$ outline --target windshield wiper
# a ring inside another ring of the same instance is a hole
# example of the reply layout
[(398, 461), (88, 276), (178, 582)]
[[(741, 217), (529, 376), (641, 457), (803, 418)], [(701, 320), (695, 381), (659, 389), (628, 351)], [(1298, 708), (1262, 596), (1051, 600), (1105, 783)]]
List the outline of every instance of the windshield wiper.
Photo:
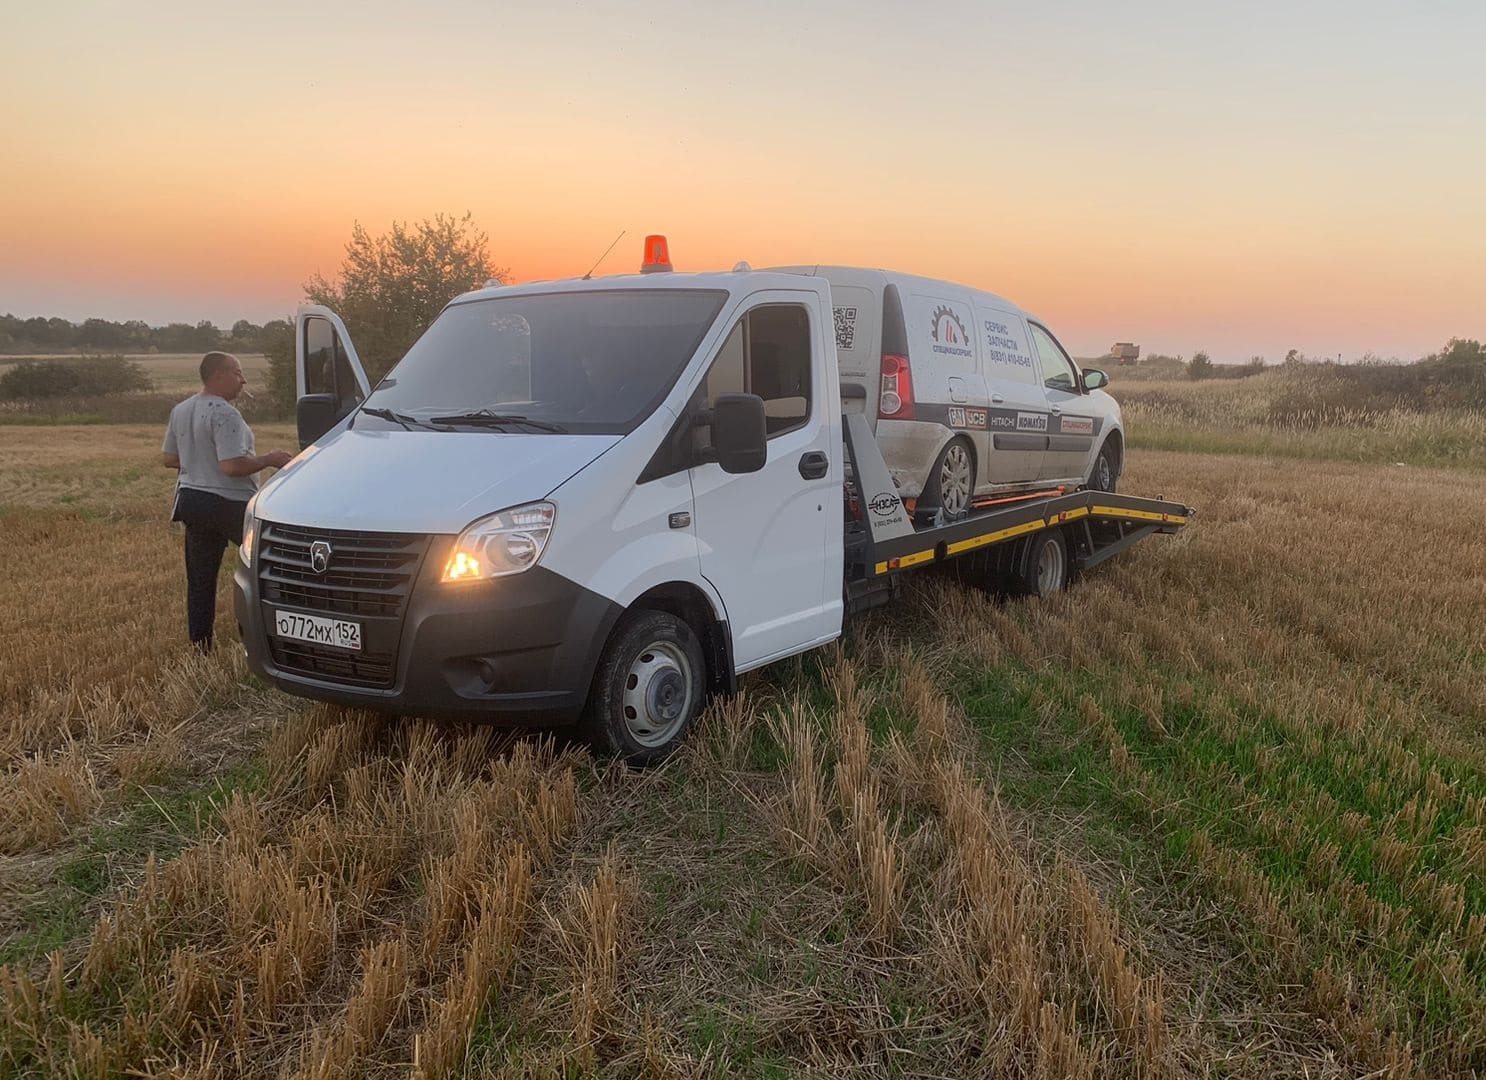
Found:
[(506, 414), (496, 413), (488, 409), (482, 409), (471, 412), (431, 418), (430, 423), (447, 424), (461, 424), (477, 426), (501, 426), (513, 424), (523, 424), (536, 429), (553, 433), (566, 433), (566, 429), (554, 423), (517, 414)]
[(432, 429), (430, 422), (386, 408), (376, 407), (363, 407), (360, 411), (365, 414), (399, 424), (406, 430), (412, 431), (414, 425)]

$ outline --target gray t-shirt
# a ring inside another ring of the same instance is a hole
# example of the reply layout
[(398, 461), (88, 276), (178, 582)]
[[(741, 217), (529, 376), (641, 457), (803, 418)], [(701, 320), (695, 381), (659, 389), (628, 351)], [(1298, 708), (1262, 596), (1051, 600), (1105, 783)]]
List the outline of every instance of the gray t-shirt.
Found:
[(229, 499), (246, 501), (257, 491), (255, 477), (229, 477), (220, 470), (219, 461), (253, 455), (255, 445), (252, 431), (238, 410), (223, 398), (202, 392), (182, 401), (172, 409), (162, 449), (163, 453), (178, 455), (180, 462), (178, 486), (211, 492)]

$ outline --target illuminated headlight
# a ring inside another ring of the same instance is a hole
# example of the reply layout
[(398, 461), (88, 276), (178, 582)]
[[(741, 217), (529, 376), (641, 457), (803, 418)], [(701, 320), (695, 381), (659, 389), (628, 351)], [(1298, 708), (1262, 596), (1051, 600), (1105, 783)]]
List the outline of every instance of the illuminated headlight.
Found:
[(467, 527), (457, 540), (444, 569), (442, 580), (447, 582), (481, 580), (516, 574), (529, 569), (538, 562), (549, 536), (555, 516), (555, 507), (552, 503), (540, 502), (502, 511), (479, 520)]
[(256, 538), (256, 518), (254, 512), (256, 497), (246, 506), (240, 551), (240, 561), (243, 566), (251, 566), (253, 557)]

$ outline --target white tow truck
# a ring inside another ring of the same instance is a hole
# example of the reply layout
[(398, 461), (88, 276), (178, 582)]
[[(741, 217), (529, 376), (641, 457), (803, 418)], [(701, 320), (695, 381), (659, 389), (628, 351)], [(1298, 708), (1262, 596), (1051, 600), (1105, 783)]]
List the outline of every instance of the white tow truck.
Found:
[(649, 237), (641, 274), (486, 288), (457, 297), (373, 390), (341, 320), (324, 307), (301, 307), (296, 326), (301, 453), (251, 501), (235, 583), (235, 611), (252, 668), (287, 693), (413, 715), (544, 725), (579, 723), (596, 746), (640, 765), (661, 760), (677, 746), (709, 694), (731, 692), (739, 674), (836, 640), (849, 614), (890, 601), (902, 574), (954, 559), (983, 586), (1044, 595), (1148, 534), (1180, 530), (1194, 512), (1182, 504), (1065, 486), (998, 494), (952, 520), (927, 505), (906, 506), (874, 436), (867, 387), (839, 378), (831, 286), (823, 276), (735, 268), (731, 273), (672, 273), (662, 237)]

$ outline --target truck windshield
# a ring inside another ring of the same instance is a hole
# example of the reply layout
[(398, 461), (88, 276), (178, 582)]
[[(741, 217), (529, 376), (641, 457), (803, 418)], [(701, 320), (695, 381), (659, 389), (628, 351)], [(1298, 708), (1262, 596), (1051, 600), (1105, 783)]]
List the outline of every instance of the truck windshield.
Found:
[(716, 290), (625, 289), (500, 297), (457, 304), (446, 309), (372, 392), (354, 423), (390, 427), (501, 431), (526, 433), (628, 434), (660, 404), (710, 327), (728, 294)]

